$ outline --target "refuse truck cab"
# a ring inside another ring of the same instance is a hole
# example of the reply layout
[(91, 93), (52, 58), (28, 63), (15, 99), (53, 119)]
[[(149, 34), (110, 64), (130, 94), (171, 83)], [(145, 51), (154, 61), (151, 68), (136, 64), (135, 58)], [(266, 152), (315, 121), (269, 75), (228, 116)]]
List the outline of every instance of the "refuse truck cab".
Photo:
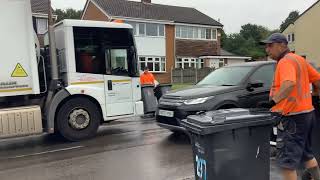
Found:
[[(37, 56), (36, 49), (39, 49), (35, 40), (32, 19), (30, 1), (26, 0), (13, 1), (3, 0), (0, 4), (0, 22), (2, 26), (0, 33), (1, 66), (0, 77), (0, 138), (4, 138), (46, 133), (58, 133), (68, 140), (76, 141), (91, 137), (95, 135), (99, 126), (103, 123), (122, 118), (143, 115), (143, 103), (141, 99), (141, 89), (139, 79), (136, 48), (131, 26), (127, 24), (94, 21), (72, 20), (64, 20), (54, 26), (53, 33), (45, 35), (45, 46), (42, 56)], [(55, 42), (57, 65), (54, 64), (52, 53), (48, 47), (52, 41)], [(52, 73), (57, 70), (56, 74)]]

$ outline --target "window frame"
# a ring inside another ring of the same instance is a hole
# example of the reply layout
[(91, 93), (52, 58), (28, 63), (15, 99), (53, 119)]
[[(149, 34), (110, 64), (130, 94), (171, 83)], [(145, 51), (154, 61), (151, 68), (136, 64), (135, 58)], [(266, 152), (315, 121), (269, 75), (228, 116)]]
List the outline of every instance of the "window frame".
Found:
[[(176, 25), (175, 28), (175, 38), (180, 39), (196, 40), (211, 41), (217, 41), (218, 32), (218, 28), (201, 27), (182, 25)], [(211, 38), (209, 39), (207, 39), (207, 31), (209, 31), (211, 36)], [(192, 30), (192, 37), (189, 37), (189, 30)], [(186, 33), (185, 35), (183, 34)]]
[(292, 33), (291, 38), (292, 42), (296, 41), (295, 40), (295, 35), (296, 34)]
[[(153, 69), (151, 70), (149, 69), (150, 72), (157, 73), (165, 73), (167, 72), (166, 63), (167, 65), (166, 58), (165, 56), (139, 56), (138, 58), (139, 70), (141, 70), (143, 71), (141, 64), (142, 66), (142, 62), (144, 62), (144, 67), (145, 67), (149, 64), (147, 63), (152, 63), (153, 67)], [(156, 63), (160, 64), (159, 65), (159, 71), (155, 71)], [(141, 57), (142, 58), (146, 59), (144, 61), (140, 61)], [(163, 68), (164, 66), (164, 70), (163, 72)], [(157, 61), (155, 60), (158, 59)], [(163, 60), (164, 58), (164, 62)]]
[[(126, 23), (131, 25), (134, 24), (136, 25), (132, 27), (135, 29), (133, 31), (135, 32), (134, 36), (141, 37), (152, 37), (165, 38), (166, 36), (165, 28), (166, 30), (165, 24), (149, 22), (130, 21), (129, 19), (129, 21), (125, 21)], [(158, 26), (156, 27), (157, 35), (155, 36), (147, 35), (147, 26), (148, 24), (152, 24)], [(163, 26), (163, 34), (164, 35), (160, 34), (160, 30)], [(140, 33), (140, 28), (142, 31), (142, 25), (143, 27), (143, 33)]]
[[(38, 18), (37, 16), (36, 21), (37, 34), (44, 35), (48, 30), (48, 19), (46, 18)], [(40, 29), (44, 31), (40, 31), (39, 27), (41, 26), (39, 25), (44, 25), (44, 23), (42, 22), (43, 24), (40, 24), (41, 21), (45, 21), (46, 21), (46, 25), (45, 29)]]
[[(108, 28), (94, 27), (86, 28), (79, 26), (74, 26), (72, 30), (73, 36), (75, 63), (75, 69), (74, 69), (76, 73), (96, 74), (103, 75), (108, 75), (123, 76), (134, 77), (138, 76), (138, 72), (136, 66), (136, 51), (134, 47), (134, 39), (132, 36), (132, 29), (124, 29)], [(124, 71), (120, 74), (115, 74), (111, 72), (111, 50), (121, 50), (126, 51), (125, 71), (127, 70), (126, 74), (123, 73)], [(83, 68), (85, 64), (83, 60), (87, 61), (91, 59), (98, 59), (92, 65), (92, 70), (88, 71)], [(112, 33), (117, 32), (121, 38), (114, 36), (106, 37), (108, 36), (104, 36), (108, 34), (114, 34)], [(84, 58), (79, 57), (83, 56)]]
[[(199, 58), (193, 57), (177, 57), (175, 61), (175, 68), (179, 68), (186, 69), (185, 66), (183, 65), (188, 64), (188, 68), (187, 69), (189, 68), (193, 68), (200, 69), (204, 68), (204, 60)], [(181, 67), (178, 66), (182, 65), (181, 66)]]

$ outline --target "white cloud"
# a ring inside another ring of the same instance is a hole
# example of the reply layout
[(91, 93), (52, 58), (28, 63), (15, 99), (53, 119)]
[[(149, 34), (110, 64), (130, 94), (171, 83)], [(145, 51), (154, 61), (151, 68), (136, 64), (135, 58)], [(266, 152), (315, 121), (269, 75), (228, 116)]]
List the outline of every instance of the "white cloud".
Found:
[[(240, 30), (241, 26), (247, 23), (252, 23), (265, 26), (271, 29), (275, 29), (279, 27), (281, 23), (288, 15), (292, 10), (297, 10), (301, 13), (313, 4), (317, 0), (267, 0), (269, 1), (261, 0), (194, 0), (152, 0), (153, 3), (181, 6), (193, 7), (199, 10), (213, 18), (217, 20), (220, 19), (220, 21), (224, 26), (227, 33), (237, 32)], [(86, 0), (52, 0), (54, 8), (67, 8), (71, 7), (77, 9), (83, 9)]]

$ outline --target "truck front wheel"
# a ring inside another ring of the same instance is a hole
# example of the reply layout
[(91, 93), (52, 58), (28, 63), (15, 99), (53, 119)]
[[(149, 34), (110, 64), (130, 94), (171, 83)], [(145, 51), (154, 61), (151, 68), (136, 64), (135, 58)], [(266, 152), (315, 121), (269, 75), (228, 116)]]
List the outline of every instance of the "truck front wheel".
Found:
[(73, 141), (78, 141), (89, 138), (94, 137), (96, 134), (101, 121), (101, 114), (96, 104), (90, 101), (89, 99), (81, 97), (76, 97), (69, 100), (62, 105), (59, 109), (57, 115), (56, 123), (58, 131), (62, 136), (68, 140)]

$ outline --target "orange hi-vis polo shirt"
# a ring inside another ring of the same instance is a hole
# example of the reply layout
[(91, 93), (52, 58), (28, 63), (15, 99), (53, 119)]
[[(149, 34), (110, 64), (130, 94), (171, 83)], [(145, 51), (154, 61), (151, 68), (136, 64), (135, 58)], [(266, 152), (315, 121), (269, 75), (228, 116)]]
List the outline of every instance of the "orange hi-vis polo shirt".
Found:
[(154, 85), (155, 78), (154, 77), (152, 73), (148, 72), (147, 73), (145, 72), (141, 74), (140, 77), (140, 81), (141, 85)]
[(310, 84), (320, 79), (320, 75), (304, 58), (293, 53), (288, 53), (278, 62), (275, 74), (273, 85), (270, 92), (270, 97), (272, 97), (279, 92), (281, 84), (285, 81), (290, 81), (295, 83), (294, 89), (292, 91), (289, 96), (281, 101), (272, 108), (271, 111), (280, 113), (286, 116), (300, 114), (310, 112), (314, 110), (312, 104), (312, 100), (310, 92)]

